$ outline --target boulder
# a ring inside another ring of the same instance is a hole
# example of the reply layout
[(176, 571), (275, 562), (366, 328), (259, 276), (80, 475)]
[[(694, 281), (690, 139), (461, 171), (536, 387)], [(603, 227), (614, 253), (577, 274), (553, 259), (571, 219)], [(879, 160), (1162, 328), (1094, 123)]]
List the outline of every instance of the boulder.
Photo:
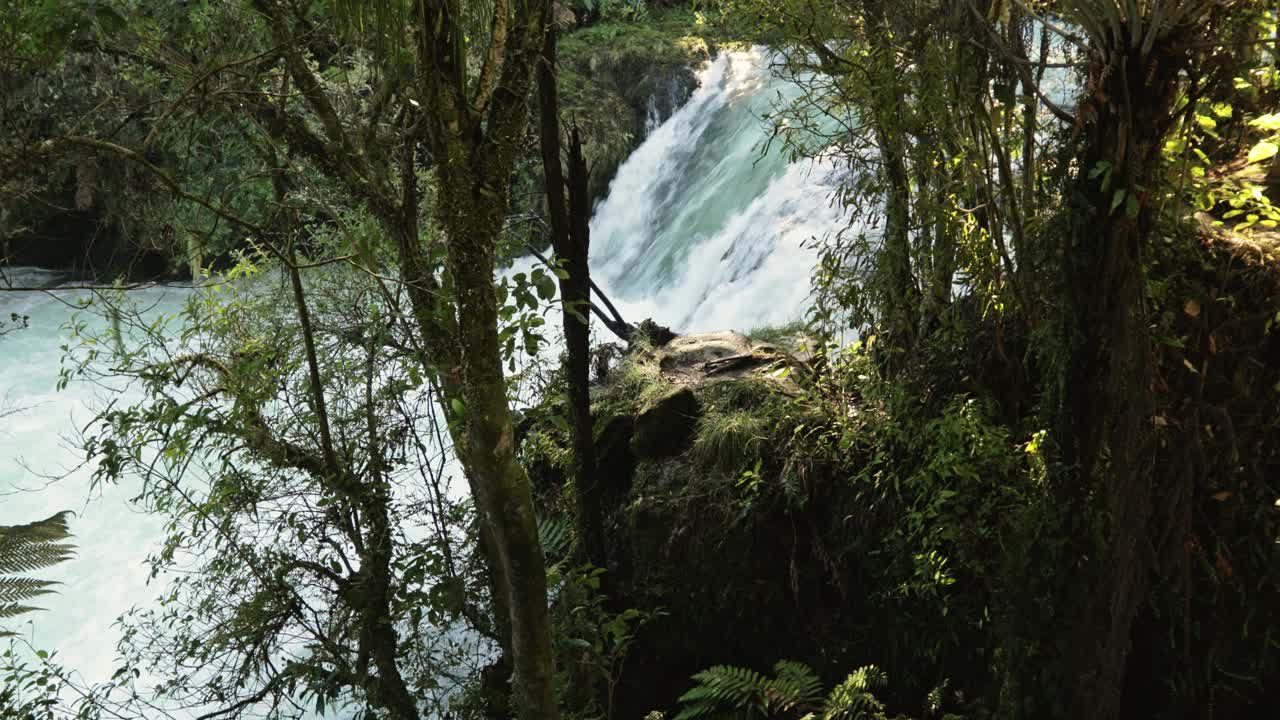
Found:
[(659, 363), (663, 371), (684, 368), (700, 368), (704, 363), (734, 356), (748, 354), (752, 351), (752, 343), (745, 335), (731, 331), (700, 333), (680, 336), (672, 340), (664, 347)]
[(730, 331), (679, 336), (657, 351), (657, 362), (664, 378), (676, 385), (699, 385), (766, 374), (773, 369), (788, 363), (788, 357), (774, 346), (755, 343), (742, 334)]
[(700, 411), (698, 399), (690, 387), (680, 387), (645, 406), (636, 417), (631, 446), (637, 458), (658, 459), (675, 456), (691, 446), (696, 432)]

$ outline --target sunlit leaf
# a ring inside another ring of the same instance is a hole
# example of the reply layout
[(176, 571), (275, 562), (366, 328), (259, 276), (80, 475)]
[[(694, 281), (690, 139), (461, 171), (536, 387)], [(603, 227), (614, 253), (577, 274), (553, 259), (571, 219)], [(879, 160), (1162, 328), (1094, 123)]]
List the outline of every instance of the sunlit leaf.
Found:
[(1249, 124), (1266, 131), (1280, 131), (1280, 113), (1268, 113), (1251, 120)]
[(1261, 141), (1255, 145), (1250, 151), (1247, 159), (1249, 163), (1255, 163), (1268, 160), (1275, 156), (1280, 147), (1273, 143), (1268, 141)]

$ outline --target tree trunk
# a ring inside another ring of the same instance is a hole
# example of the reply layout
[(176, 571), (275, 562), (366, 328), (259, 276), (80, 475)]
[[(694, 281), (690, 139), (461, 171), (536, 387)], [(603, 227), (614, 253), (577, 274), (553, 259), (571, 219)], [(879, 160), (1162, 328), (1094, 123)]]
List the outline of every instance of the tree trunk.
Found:
[[(400, 277), (406, 289), (414, 322), (418, 331), (422, 364), (427, 374), (435, 376), (439, 407), (448, 424), (450, 438), (466, 477), (473, 477), (465, 432), (465, 419), (455, 414), (453, 401), (464, 402), (463, 394), (462, 361), (459, 355), (457, 318), (423, 252), (417, 218), (419, 195), (415, 170), (415, 143), (411, 137), (405, 144), (401, 164), (401, 216), (384, 218), (383, 222), (393, 236), (400, 265)], [(489, 589), (493, 607), (496, 634), (503, 649), (509, 651), (511, 646), (508, 601), (503, 566), (492, 561), (496, 541), (488, 524), (480, 521), (478, 530), (481, 553), (488, 563)]]
[[(1153, 374), (1141, 256), (1154, 218), (1144, 190), (1158, 185), (1160, 148), (1171, 125), (1180, 59), (1157, 44), (1151, 56), (1094, 49), (1094, 57), (1114, 58), (1108, 67), (1096, 61), (1090, 72), (1095, 101), (1090, 109), (1075, 190), (1080, 213), (1064, 254), (1064, 286), (1071, 296), (1065, 326), (1071, 330), (1066, 389), (1070, 397), (1062, 433), (1065, 457), (1080, 472), (1072, 493), (1087, 504), (1087, 493), (1097, 492), (1109, 523), (1107, 555), (1101, 564), (1102, 577), (1087, 579), (1099, 586), (1098, 625), (1081, 636), (1096, 639), (1088, 693), (1082, 693), (1080, 716), (1107, 720), (1119, 714), (1134, 619), (1148, 589), (1153, 560), (1149, 537), (1153, 490), (1152, 463)], [(1092, 172), (1110, 162), (1111, 173)]]
[(541, 149), (553, 248), (564, 272), (559, 281), (566, 348), (567, 390), (573, 434), (574, 458), (572, 472), (579, 538), (579, 549), (587, 561), (599, 568), (608, 568), (603, 526), (603, 512), (596, 468), (589, 389), (590, 361), (590, 318), (589, 233), (590, 201), (587, 188), (588, 173), (577, 128), (571, 130), (568, 156), (569, 168), (567, 203), (564, 191), (565, 181), (562, 167), (559, 108), (555, 74), (556, 38), (554, 31), (548, 31), (537, 75), (540, 104)]
[(481, 523), (490, 529), (493, 541), (489, 560), (504, 577), (514, 671), (514, 698), (521, 720), (547, 720), (557, 717), (553, 688), (553, 657), (544, 560), (538, 538), (532, 495), (527, 475), (518, 462), (498, 334), (498, 310), (494, 284), (495, 250), (504, 222), (506, 192), (481, 192), (486, 174), (473, 171), (468, 154), (455, 145), (447, 158), (437, 158), (441, 184), (438, 207), (448, 246), (447, 266), (456, 296), (466, 429), (466, 455), (470, 463), (469, 481)]
[(875, 1), (864, 4), (863, 14), (868, 34), (871, 70), (874, 78), (888, 87), (879, 90), (872, 112), (873, 130), (882, 165), (881, 173), (885, 183), (885, 225), (878, 263), (882, 276), (880, 293), (883, 299), (883, 326), (893, 347), (908, 348), (913, 344), (918, 325), (921, 298), (915, 283), (912, 270), (910, 241), (911, 201), (910, 177), (907, 162), (907, 147), (897, 110), (901, 95), (888, 88), (899, 86), (895, 55), (882, 2)]
[(468, 81), (467, 46), (469, 40), (458, 1), (419, 4), (409, 15), (415, 18), (415, 47), (425, 111), (423, 133), (431, 148), (437, 185), (436, 214), (447, 247), (446, 270), (452, 284), (457, 363), (448, 369), (460, 380), (464, 443), (461, 449), (495, 588), (495, 606), (506, 609), (508, 647), (514, 673), (513, 698), (520, 720), (552, 720), (559, 716), (554, 696), (554, 661), (544, 559), (539, 542), (531, 490), (525, 470), (518, 464), (498, 330), (498, 308), (494, 277), (496, 248), (504, 229), (512, 175), (526, 131), (533, 76), (549, 28), (550, 0), (497, 4), (495, 12), (510, 13), (500, 51), (489, 53), (478, 78), (493, 77), (493, 83)]

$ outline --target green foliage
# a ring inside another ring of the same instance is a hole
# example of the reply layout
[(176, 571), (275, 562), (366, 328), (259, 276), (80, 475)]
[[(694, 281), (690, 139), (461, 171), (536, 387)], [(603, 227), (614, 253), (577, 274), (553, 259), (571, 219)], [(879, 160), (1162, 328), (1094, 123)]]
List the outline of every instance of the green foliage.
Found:
[(8, 171), (0, 182), (0, 196), (13, 211), (4, 233), (23, 248), (38, 240), (46, 245), (42, 254), (102, 277), (145, 271), (134, 263), (146, 257), (145, 272), (186, 270), (189, 259), (213, 263), (245, 240), (243, 230), (229, 225), (208, 209), (174, 200), (165, 186), (135, 162), (45, 141), (65, 135), (108, 137), (114, 143), (133, 148), (146, 146), (144, 154), (158, 169), (187, 183), (193, 195), (212, 199), (211, 205), (258, 217), (270, 195), (268, 176), (255, 172), (259, 150), (246, 137), (244, 120), (206, 109), (198, 123), (181, 123), (161, 110), (184, 96), (200, 68), (186, 62), (170, 76), (146, 49), (163, 45), (178, 55), (204, 58), (213, 63), (240, 52), (254, 52), (255, 33), (238, 32), (245, 24), (244, 9), (233, 4), (200, 3), (159, 6), (142, 2), (65, 1), (16, 4), (0, 21), (0, 42), (17, 52), (0, 57), (0, 73), (4, 78), (0, 111), (7, 119), (0, 147)]
[[(1191, 210), (1208, 214), (1215, 226), (1225, 226), (1238, 233), (1253, 230), (1273, 230), (1280, 226), (1280, 212), (1266, 190), (1267, 179), (1275, 162), (1277, 143), (1280, 139), (1280, 115), (1271, 112), (1258, 98), (1265, 93), (1273, 93), (1280, 82), (1280, 72), (1273, 67), (1261, 67), (1237, 77), (1229, 90), (1219, 90), (1213, 97), (1200, 99), (1192, 108), (1182, 101), (1190, 119), (1182, 123), (1177, 134), (1165, 143), (1164, 158), (1168, 167), (1168, 195), (1175, 209), (1185, 205)], [(1238, 155), (1243, 155), (1243, 167), (1238, 161)]]
[(788, 348), (799, 339), (805, 337), (809, 329), (806, 322), (799, 320), (777, 326), (759, 326), (748, 331), (744, 334), (750, 339), (758, 343), (766, 343)]
[(807, 665), (793, 661), (783, 660), (774, 665), (774, 677), (767, 677), (749, 669), (722, 665), (713, 667), (692, 676), (697, 684), (679, 698), (685, 707), (675, 716), (675, 720), (691, 720), (708, 717), (817, 718), (824, 720), (881, 720), (885, 719), (884, 706), (873, 693), (886, 685), (887, 676), (875, 666), (868, 665), (855, 670), (824, 696), (820, 679)]
[(864, 666), (857, 669), (832, 690), (826, 701), (822, 716), (824, 720), (876, 720), (885, 717), (883, 704), (875, 697), (874, 692), (887, 684), (887, 676), (877, 666)]
[(600, 398), (603, 403), (614, 404), (632, 413), (661, 396), (670, 388), (663, 380), (656, 356), (642, 340), (632, 346), (611, 373), (611, 381)]
[(539, 541), (545, 555), (550, 563), (554, 563), (567, 556), (572, 544), (572, 539), (571, 535), (572, 527), (566, 518), (540, 518), (537, 525)]
[[(326, 459), (295, 298), (272, 262), (250, 256), (224, 281), (192, 293), (180, 319), (150, 316), (116, 293), (98, 299), (120, 318), (122, 342), (116, 345), (77, 321), (67, 376), (99, 377), (107, 363), (114, 379), (130, 384), (137, 400), (105, 407), (85, 433), (84, 444), (98, 483), (114, 483), (135, 473), (142, 481), (138, 503), (166, 519), (166, 535), (149, 559), (153, 576), (166, 582), (156, 606), (135, 609), (122, 620), (121, 671), (115, 682), (131, 688), (135, 668), (161, 679), (164, 702), (233, 705), (246, 697), (289, 698), (320, 709), (370, 703), (369, 686), (355, 674), (334, 671), (370, 661), (369, 623), (393, 622), (396, 629), (389, 648), (417, 702), (436, 707), (455, 691), (439, 680), (465, 656), (460, 627), (487, 634), (484, 581), (474, 557), (470, 506), (450, 495), (433, 438), (444, 430), (433, 409), (430, 370), (406, 344), (384, 296), (366, 274), (336, 264), (308, 271), (304, 287), (325, 394), (334, 461)], [(303, 595), (315, 614), (315, 625), (292, 612)], [(425, 529), (406, 532), (417, 521)]]
[[(71, 558), (74, 547), (64, 541), (71, 537), (67, 520), (70, 513), (65, 511), (40, 521), (16, 526), (0, 526), (0, 619), (9, 619), (36, 609), (24, 603), (49, 592), (56, 583), (23, 576), (28, 573), (50, 567)], [(0, 637), (11, 636), (11, 632), (0, 630)]]
[(599, 17), (606, 22), (643, 22), (650, 18), (650, 10), (648, 0), (580, 0), (580, 4), (588, 12)]
[(774, 419), (759, 410), (729, 410), (731, 411), (705, 413), (700, 421), (692, 452), (696, 462), (707, 467), (718, 468), (726, 472), (735, 472), (751, 465), (769, 445), (775, 428)]
[(569, 553), (568, 520), (558, 519), (539, 522), (539, 531), (547, 548), (549, 590), (552, 596), (552, 615), (557, 663), (557, 689), (560, 705), (571, 718), (613, 718), (616, 690), (635, 637), (646, 624), (663, 614), (660, 610), (643, 612), (633, 607), (614, 612), (600, 588), (604, 569), (575, 564)]
[(21, 651), (13, 642), (0, 655), (0, 717), (13, 720), (53, 720), (58, 717), (57, 709), (60, 680), (58, 668), (53, 662), (54, 655), (40, 650), (34, 659)]
[(496, 286), (499, 306), (499, 340), (503, 355), (507, 360), (509, 371), (514, 372), (521, 352), (530, 357), (537, 355), (545, 341), (541, 328), (547, 324), (542, 312), (555, 300), (557, 289), (555, 278), (549, 270), (539, 267), (528, 273), (518, 272), (500, 281)]
[(594, 198), (603, 194), (616, 169), (642, 139), (648, 101), (654, 96), (666, 98), (672, 84), (689, 91), (694, 83), (692, 70), (709, 56), (707, 42), (699, 35), (707, 30), (690, 11), (679, 7), (651, 11), (642, 0), (600, 0), (598, 7), (604, 14), (600, 21), (561, 36), (558, 47), (560, 100), (563, 116), (574, 119), (582, 134), (585, 156), (592, 169), (589, 192)]

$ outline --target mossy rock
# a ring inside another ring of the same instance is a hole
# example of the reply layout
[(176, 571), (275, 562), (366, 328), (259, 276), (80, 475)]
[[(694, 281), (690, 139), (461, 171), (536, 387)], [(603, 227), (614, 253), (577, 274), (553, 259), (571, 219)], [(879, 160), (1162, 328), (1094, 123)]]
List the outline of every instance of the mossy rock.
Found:
[(621, 163), (642, 142), (651, 101), (660, 119), (666, 119), (690, 96), (697, 85), (695, 69), (711, 57), (710, 44), (691, 34), (696, 28), (693, 14), (669, 10), (646, 22), (601, 22), (564, 35), (558, 49), (562, 113), (580, 126), (586, 158), (592, 169), (589, 191), (592, 198), (602, 197)]
[(638, 458), (657, 459), (671, 457), (682, 453), (692, 445), (701, 413), (700, 403), (694, 391), (687, 387), (681, 387), (649, 403), (640, 411), (635, 420), (635, 429), (631, 444), (633, 451)]
[(630, 414), (617, 414), (601, 419), (598, 423), (595, 439), (597, 478), (605, 489), (606, 503), (615, 504), (630, 491), (635, 470), (636, 459), (631, 444), (635, 431), (635, 420)]

